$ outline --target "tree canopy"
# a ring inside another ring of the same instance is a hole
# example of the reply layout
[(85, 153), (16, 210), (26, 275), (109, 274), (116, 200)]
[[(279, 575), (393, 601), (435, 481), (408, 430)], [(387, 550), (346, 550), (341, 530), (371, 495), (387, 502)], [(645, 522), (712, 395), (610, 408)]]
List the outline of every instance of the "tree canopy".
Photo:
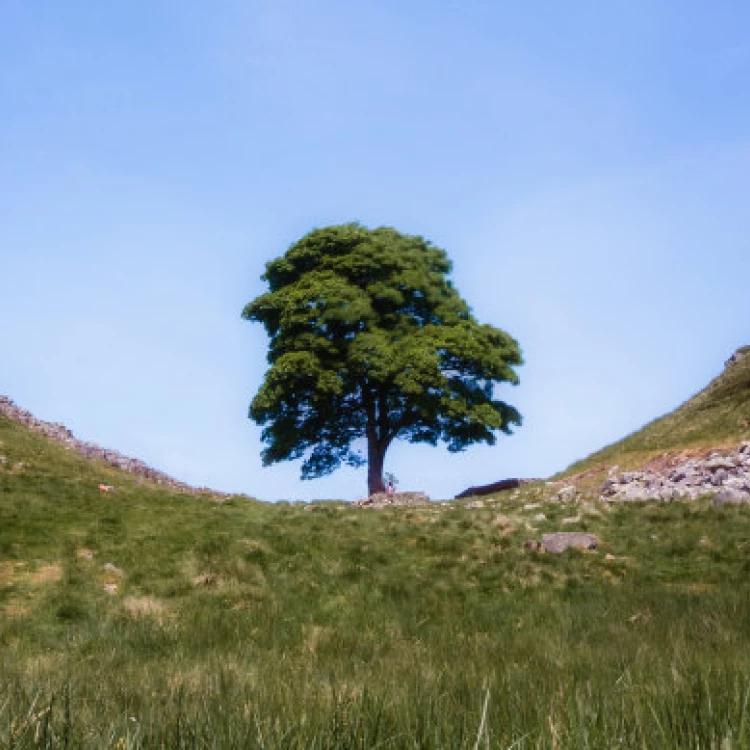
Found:
[[(284, 255), (268, 263), (263, 278), (269, 290), (244, 307), (243, 318), (263, 323), (270, 338), (268, 361), (270, 366), (249, 410), (249, 417), (263, 426), (263, 464), (302, 458), (302, 478), (309, 479), (330, 473), (343, 463), (354, 465), (368, 464), (368, 492), (383, 491), (383, 458), (395, 438), (435, 445), (443, 440), (450, 451), (459, 451), (476, 442), (494, 443), (497, 432), (511, 433), (511, 426), (522, 424), (517, 409), (494, 396), (495, 384), (519, 382), (514, 367), (523, 363), (518, 344), (510, 335), (495, 327), (477, 322), (449, 279), (452, 266), (445, 252), (420, 236), (404, 235), (389, 227), (370, 229), (353, 223), (313, 230), (291, 246)], [(356, 449), (359, 439), (366, 439), (367, 459)]]

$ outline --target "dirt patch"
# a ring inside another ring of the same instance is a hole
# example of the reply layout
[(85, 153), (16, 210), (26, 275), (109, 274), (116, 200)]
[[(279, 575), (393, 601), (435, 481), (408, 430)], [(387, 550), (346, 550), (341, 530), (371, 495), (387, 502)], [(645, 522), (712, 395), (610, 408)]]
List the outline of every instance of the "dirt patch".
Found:
[(29, 607), (17, 601), (8, 601), (0, 609), (2, 612), (4, 617), (11, 619), (23, 618), (29, 615), (31, 611)]
[(62, 567), (59, 565), (46, 565), (39, 568), (29, 576), (29, 580), (34, 584), (38, 585), (57, 582), (62, 578)]
[(131, 617), (136, 619), (144, 617), (153, 617), (161, 621), (166, 613), (167, 609), (163, 603), (151, 596), (128, 596), (123, 600), (122, 605), (125, 612)]

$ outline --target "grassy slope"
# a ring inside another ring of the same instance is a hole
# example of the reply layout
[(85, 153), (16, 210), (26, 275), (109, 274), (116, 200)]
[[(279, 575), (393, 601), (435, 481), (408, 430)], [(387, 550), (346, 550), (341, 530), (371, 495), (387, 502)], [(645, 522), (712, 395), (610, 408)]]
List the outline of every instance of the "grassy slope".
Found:
[[(287, 504), (269, 505), (237, 499), (220, 504), (140, 484), (133, 478), (91, 463), (0, 417), (0, 453), (9, 459), (0, 469), (0, 747), (145, 747), (385, 748), (742, 747), (750, 745), (750, 596), (750, 511), (740, 508), (713, 509), (704, 504), (617, 508), (544, 506), (545, 521), (523, 505), (543, 497), (540, 485), (487, 500), (481, 509), (450, 505), (380, 512), (326, 504), (313, 511)], [(569, 528), (593, 530), (603, 540), (598, 554), (537, 555), (523, 553), (523, 540), (560, 527), (563, 516), (579, 512), (583, 519)], [(115, 484), (117, 491), (103, 496), (95, 487), (99, 481)], [(123, 574), (105, 570), (106, 562), (118, 566)], [(105, 592), (106, 583), (117, 583), (116, 593)]]
[(650, 458), (663, 452), (690, 449), (712, 448), (734, 444), (750, 438), (750, 346), (739, 350), (746, 355), (738, 362), (727, 369), (702, 391), (672, 412), (655, 420), (638, 431), (618, 442), (608, 446), (569, 467), (561, 476), (566, 476), (617, 464), (624, 468), (642, 464)]

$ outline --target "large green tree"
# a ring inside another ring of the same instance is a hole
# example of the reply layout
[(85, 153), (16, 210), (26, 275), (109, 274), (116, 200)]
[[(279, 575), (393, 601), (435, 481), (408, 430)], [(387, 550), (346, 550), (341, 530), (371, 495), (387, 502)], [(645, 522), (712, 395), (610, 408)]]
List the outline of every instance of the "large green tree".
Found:
[(442, 440), (452, 452), (477, 442), (494, 444), (496, 431), (510, 433), (510, 426), (522, 423), (518, 410), (494, 396), (495, 384), (519, 381), (513, 367), (522, 363), (518, 344), (510, 335), (492, 326), (479, 324), (448, 278), (452, 266), (444, 251), (419, 236), (404, 235), (389, 227), (371, 229), (352, 223), (314, 230), (298, 241), (282, 256), (268, 263), (263, 277), (269, 290), (246, 305), (243, 318), (263, 323), (270, 338), (269, 369), (248, 413), (263, 428), (264, 465), (303, 457), (302, 478), (309, 479), (329, 473), (342, 464), (360, 465), (366, 461), (357, 448), (365, 438), (369, 493), (382, 491), (384, 456), (394, 438), (435, 445)]

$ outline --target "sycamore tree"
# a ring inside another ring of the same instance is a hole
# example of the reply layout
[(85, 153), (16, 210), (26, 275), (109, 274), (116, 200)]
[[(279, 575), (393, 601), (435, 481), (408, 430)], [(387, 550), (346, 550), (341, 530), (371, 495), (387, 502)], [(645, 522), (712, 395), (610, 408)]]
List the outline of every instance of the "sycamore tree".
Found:
[[(387, 226), (371, 230), (356, 223), (313, 230), (290, 247), (284, 255), (268, 263), (263, 278), (269, 290), (245, 306), (243, 318), (263, 323), (269, 336), (268, 371), (250, 406), (249, 416), (263, 427), (263, 465), (303, 458), (302, 479), (309, 479), (328, 474), (344, 463), (357, 466), (367, 463), (369, 493), (383, 491), (384, 455), (395, 438), (434, 445), (443, 440), (451, 452), (479, 442), (494, 444), (497, 432), (511, 433), (511, 425), (521, 425), (521, 416), (515, 408), (495, 396), (496, 384), (519, 382), (514, 367), (523, 363), (518, 344), (509, 334), (493, 326), (478, 323), (448, 278), (452, 266), (444, 251), (419, 236), (404, 235)], [(366, 444), (366, 459), (359, 449)]]

